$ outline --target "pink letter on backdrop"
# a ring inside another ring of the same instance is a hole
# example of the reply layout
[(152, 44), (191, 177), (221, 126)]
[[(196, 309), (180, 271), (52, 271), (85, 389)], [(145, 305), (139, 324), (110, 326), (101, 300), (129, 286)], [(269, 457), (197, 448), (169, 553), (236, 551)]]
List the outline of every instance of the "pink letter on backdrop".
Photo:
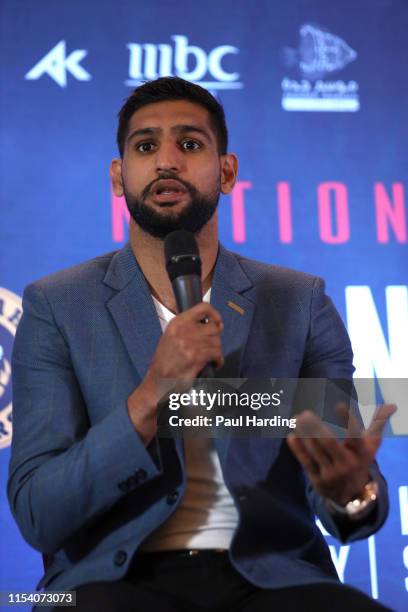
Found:
[(111, 201), (112, 223), (112, 237), (114, 242), (123, 242), (125, 239), (125, 226), (127, 227), (130, 217), (129, 211), (128, 211), (124, 197), (118, 197), (111, 191)]
[(386, 189), (382, 183), (378, 182), (374, 184), (375, 207), (376, 211), (377, 233), (378, 242), (382, 243), (386, 243), (390, 241), (389, 228), (391, 225), (397, 242), (402, 243), (407, 242), (407, 232), (406, 215), (404, 197), (404, 188), (402, 183), (392, 183), (392, 201), (388, 196)]
[(252, 181), (237, 181), (237, 182), (231, 194), (232, 222), (233, 240), (238, 243), (243, 243), (246, 239), (245, 207), (244, 204), (244, 190), (252, 188)]
[(278, 211), (279, 237), (281, 243), (291, 243), (293, 239), (292, 228), (291, 194), (290, 189), (290, 184), (287, 182), (277, 182), (277, 189)]
[[(335, 182), (326, 182), (320, 184), (317, 189), (320, 236), (322, 241), (329, 244), (340, 244), (348, 241), (350, 237), (350, 232), (348, 208), (348, 199), (347, 188), (343, 183)], [(331, 203), (331, 197), (333, 194), (335, 230), (333, 228), (333, 219)]]

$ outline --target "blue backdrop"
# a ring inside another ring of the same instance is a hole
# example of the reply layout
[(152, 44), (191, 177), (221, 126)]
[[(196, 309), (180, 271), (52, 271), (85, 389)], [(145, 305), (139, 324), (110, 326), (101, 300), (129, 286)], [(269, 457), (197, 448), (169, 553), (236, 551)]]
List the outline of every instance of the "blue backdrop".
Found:
[[(0, 50), (2, 94), (1, 98), (0, 353), (0, 477), (5, 486), (11, 434), (10, 354), (24, 286), (31, 280), (123, 245), (127, 237), (127, 215), (123, 201), (111, 196), (108, 174), (109, 161), (115, 154), (116, 113), (137, 82), (173, 73), (202, 84), (219, 97), (225, 107), (230, 130), (231, 150), (240, 156), (240, 180), (231, 197), (224, 198), (220, 204), (221, 240), (227, 247), (251, 257), (300, 269), (322, 276), (350, 332), (358, 377), (408, 378), (407, 216), (406, 199), (408, 144), (408, 38), (408, 3), (404, 0), (256, 0), (207, 0), (204, 4), (191, 0), (128, 0), (89, 2), (40, 0), (36, 2), (2, 1)], [(327, 537), (340, 577), (398, 610), (408, 610), (408, 444), (405, 437), (386, 440), (380, 452), (381, 465), (389, 481), (392, 513), (380, 533), (364, 542), (345, 547)], [(40, 555), (26, 546), (11, 519), (3, 486), (0, 496), (1, 536), (0, 590), (33, 590), (42, 571)], [(393, 432), (407, 435), (402, 418), (393, 420)]]

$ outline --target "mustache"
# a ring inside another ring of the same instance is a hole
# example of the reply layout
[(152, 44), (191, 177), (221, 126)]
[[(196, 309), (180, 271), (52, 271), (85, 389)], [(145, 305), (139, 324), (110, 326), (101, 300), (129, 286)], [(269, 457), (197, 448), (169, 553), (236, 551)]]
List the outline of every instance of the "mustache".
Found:
[(195, 187), (188, 182), (181, 179), (173, 172), (163, 172), (155, 179), (148, 184), (143, 190), (141, 195), (143, 202), (147, 198), (155, 184), (159, 181), (165, 179), (171, 179), (175, 180), (185, 187), (185, 188), (189, 193), (191, 197), (196, 197), (198, 193)]

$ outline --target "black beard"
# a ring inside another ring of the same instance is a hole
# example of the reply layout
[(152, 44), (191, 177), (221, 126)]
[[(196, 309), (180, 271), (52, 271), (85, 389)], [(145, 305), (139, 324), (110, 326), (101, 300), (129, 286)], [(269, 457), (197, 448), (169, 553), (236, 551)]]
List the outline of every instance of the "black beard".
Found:
[[(150, 183), (143, 191), (140, 198), (133, 196), (124, 188), (124, 196), (129, 212), (131, 216), (138, 226), (152, 236), (163, 240), (171, 232), (182, 228), (195, 234), (199, 232), (202, 228), (213, 216), (217, 208), (220, 194), (219, 190), (215, 189), (213, 193), (208, 195), (202, 195), (194, 186), (171, 173), (163, 173), (162, 175)], [(153, 207), (146, 204), (145, 201), (148, 196), (153, 185), (160, 179), (174, 179), (181, 183), (186, 189), (190, 196), (190, 201), (181, 212), (174, 214), (170, 213), (163, 215), (156, 211)]]

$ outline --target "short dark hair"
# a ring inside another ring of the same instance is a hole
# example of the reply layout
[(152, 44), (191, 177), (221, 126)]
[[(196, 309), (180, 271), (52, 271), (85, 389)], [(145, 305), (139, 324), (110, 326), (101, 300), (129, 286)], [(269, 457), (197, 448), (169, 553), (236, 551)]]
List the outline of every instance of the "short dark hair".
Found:
[(146, 82), (135, 89), (125, 102), (118, 114), (117, 144), (121, 157), (123, 157), (130, 119), (136, 111), (147, 105), (163, 101), (187, 100), (203, 107), (208, 111), (212, 128), (216, 134), (219, 153), (222, 155), (226, 154), (228, 145), (228, 137), (224, 109), (214, 96), (202, 87), (178, 77), (163, 77), (155, 80)]

